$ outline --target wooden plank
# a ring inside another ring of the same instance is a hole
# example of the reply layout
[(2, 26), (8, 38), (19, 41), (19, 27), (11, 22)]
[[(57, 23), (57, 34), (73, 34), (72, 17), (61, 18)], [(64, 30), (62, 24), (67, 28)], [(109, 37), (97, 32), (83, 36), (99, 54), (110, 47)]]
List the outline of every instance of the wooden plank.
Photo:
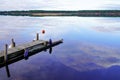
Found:
[[(17, 46), (13, 48), (9, 49), (8, 50), (8, 62), (6, 63), (10, 64), (18, 61), (22, 59), (24, 59), (24, 52), (26, 48), (29, 50), (29, 56), (31, 56), (37, 53), (42, 51), (51, 47), (53, 47), (63, 42), (63, 40), (54, 41), (52, 44), (53, 45), (48, 44), (48, 41), (38, 40), (33, 42), (32, 42), (20, 45)], [(4, 58), (4, 54), (3, 53), (5, 52), (1, 51), (0, 54), (0, 68), (4, 66), (5, 66)], [(46, 41), (47, 45), (44, 45), (44, 41), (45, 43)]]
[[(15, 47), (11, 48), (8, 49), (8, 54), (10, 54), (24, 49), (27, 48), (37, 45), (42, 44), (44, 44), (42, 43), (46, 41), (40, 40), (32, 42), (30, 42), (25, 44), (19, 45)], [(3, 55), (4, 51), (5, 50), (1, 51), (0, 52), (0, 56), (1, 58), (4, 54)]]

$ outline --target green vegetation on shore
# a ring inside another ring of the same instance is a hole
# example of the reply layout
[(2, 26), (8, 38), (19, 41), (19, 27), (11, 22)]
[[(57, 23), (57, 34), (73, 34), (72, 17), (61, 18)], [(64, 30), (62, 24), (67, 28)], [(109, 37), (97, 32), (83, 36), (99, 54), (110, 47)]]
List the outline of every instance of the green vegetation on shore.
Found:
[(27, 11), (0, 11), (0, 15), (4, 15), (19, 16), (76, 16), (91, 17), (120, 17), (120, 10), (86, 10), (72, 11), (52, 11), (38, 10), (29, 10)]

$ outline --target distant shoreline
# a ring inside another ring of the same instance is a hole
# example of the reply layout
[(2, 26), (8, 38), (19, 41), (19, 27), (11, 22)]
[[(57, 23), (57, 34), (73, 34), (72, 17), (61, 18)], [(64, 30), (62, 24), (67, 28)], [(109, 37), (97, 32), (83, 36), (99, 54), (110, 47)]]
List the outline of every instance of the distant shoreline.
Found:
[(26, 11), (0, 11), (0, 15), (4, 15), (19, 16), (34, 16), (38, 17), (45, 16), (73, 16), (88, 17), (120, 17), (120, 10), (86, 10), (72, 11), (52, 11), (38, 10), (30, 10)]

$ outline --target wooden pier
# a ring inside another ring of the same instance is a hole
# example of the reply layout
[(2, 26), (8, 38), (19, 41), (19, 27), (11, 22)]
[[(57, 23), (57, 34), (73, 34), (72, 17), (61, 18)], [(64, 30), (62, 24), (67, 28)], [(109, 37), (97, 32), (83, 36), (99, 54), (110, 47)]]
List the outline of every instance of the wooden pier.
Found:
[(4, 67), (5, 66), (8, 78), (9, 76), (10, 78), (10, 73), (8, 65), (23, 59), (27, 60), (29, 57), (42, 51), (46, 51), (48, 48), (49, 50), (50, 55), (52, 52), (52, 47), (53, 47), (61, 43), (63, 43), (63, 39), (56, 41), (53, 42), (50, 38), (49, 41), (41, 40), (39, 40), (39, 33), (37, 33), (36, 36), (35, 40), (31, 41), (31, 42), (19, 45), (16, 45), (16, 44), (13, 38), (12, 37), (11, 44), (8, 49), (8, 45), (6, 43), (5, 45), (5, 49), (2, 51), (0, 51), (0, 68)]
[[(50, 41), (38, 40), (38, 39), (35, 41), (24, 44), (16, 46), (7, 50), (7, 54), (5, 53), (6, 51), (6, 49), (2, 51), (0, 51), (0, 68), (6, 66), (6, 62), (8, 66), (10, 64), (11, 64), (20, 60), (25, 59), (26, 59), (26, 57), (30, 58), (28, 57), (31, 56), (39, 52), (43, 51), (47, 49), (50, 49), (51, 51), (51, 48), (63, 42), (63, 40), (62, 39), (57, 41), (52, 42), (52, 44), (48, 42)], [(27, 53), (24, 52), (27, 50)]]

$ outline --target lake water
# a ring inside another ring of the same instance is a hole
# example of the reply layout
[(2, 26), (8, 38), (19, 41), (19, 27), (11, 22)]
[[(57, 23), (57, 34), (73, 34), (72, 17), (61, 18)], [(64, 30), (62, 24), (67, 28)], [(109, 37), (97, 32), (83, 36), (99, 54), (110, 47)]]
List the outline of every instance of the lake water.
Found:
[[(6, 71), (4, 67), (0, 69), (0, 80), (119, 80), (120, 78), (119, 73), (120, 75), (120, 18), (108, 17), (110, 18), (98, 17), (34, 17), (4, 16), (0, 16), (0, 50), (4, 49), (4, 44), (10, 44), (11, 40), (11, 38), (14, 38), (17, 45), (28, 42), (31, 42), (35, 37), (36, 33), (40, 33), (40, 39), (47, 40), (51, 39), (50, 38), (54, 41), (55, 40), (63, 39), (64, 43), (57, 46), (53, 48), (53, 51), (51, 55), (47, 52), (41, 52), (31, 57), (27, 60), (22, 60), (13, 64), (9, 65), (11, 76), (10, 78), (7, 78)], [(46, 33), (42, 35), (41, 30), (45, 29)]]

